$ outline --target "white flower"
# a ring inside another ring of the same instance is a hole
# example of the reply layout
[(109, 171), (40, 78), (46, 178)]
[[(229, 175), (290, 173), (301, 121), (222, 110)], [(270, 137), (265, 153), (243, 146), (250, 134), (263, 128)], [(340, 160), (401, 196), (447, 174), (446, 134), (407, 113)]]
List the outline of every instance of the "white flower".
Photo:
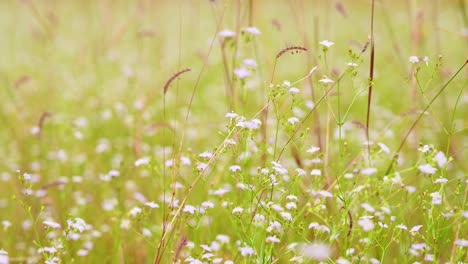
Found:
[(318, 169), (313, 169), (310, 173), (311, 176), (321, 176), (321, 171)]
[(437, 162), (438, 166), (441, 168), (446, 164), (447, 160), (446, 156), (445, 155), (442, 151), (440, 151), (434, 156), (433, 160)]
[(137, 167), (144, 165), (146, 165), (150, 162), (150, 158), (148, 157), (145, 157), (141, 158), (135, 161), (134, 166)]
[(308, 153), (315, 153), (319, 151), (321, 149), (319, 147), (313, 146), (306, 151)]
[(363, 203), (362, 205), (361, 203), (361, 207), (365, 209), (367, 211), (372, 213), (376, 211), (375, 210), (371, 205), (367, 203)]
[(216, 240), (223, 244), (228, 244), (230, 241), (230, 237), (228, 235), (220, 234), (216, 236)]
[(415, 64), (419, 62), (419, 58), (416, 56), (410, 56), (409, 58), (409, 62), (413, 64)]
[(363, 217), (362, 216), (360, 220), (358, 220), (358, 224), (362, 227), (365, 232), (367, 232), (373, 229), (374, 229), (375, 226), (372, 220), (370, 218), (372, 217), (366, 216)]
[(219, 31), (218, 36), (225, 38), (231, 38), (235, 36), (236, 34), (236, 32), (229, 30), (224, 30), (220, 32)]
[(299, 119), (296, 117), (291, 117), (289, 118), (288, 119), (288, 124), (289, 122), (292, 126), (293, 125), (299, 122)]
[(463, 211), (463, 214), (462, 212), (463, 217), (468, 218), (468, 211)]
[(0, 249), (0, 264), (7, 264), (9, 263), (9, 259), (8, 252), (2, 249)]
[(377, 143), (381, 149), (381, 151), (388, 154), (389, 152), (390, 154), (390, 151), (388, 147), (383, 143)]
[(47, 221), (43, 221), (43, 224), (53, 229), (57, 229), (61, 227), (62, 226), (58, 223), (54, 221), (50, 220), (45, 220)]
[(325, 84), (329, 84), (334, 83), (334, 81), (330, 79), (326, 76), (323, 77), (323, 78), (319, 80), (319, 82)]
[(255, 60), (251, 59), (244, 59), (243, 62), (244, 65), (249, 67), (253, 67), (253, 68), (257, 67), (257, 62)]
[(204, 171), (207, 167), (208, 165), (204, 163), (199, 163), (196, 168), (197, 168), (198, 171)]
[(241, 167), (238, 165), (232, 165), (234, 166), (230, 166), (229, 169), (231, 172), (235, 173), (241, 171)]
[(265, 239), (266, 243), (273, 243), (271, 244), (279, 243), (280, 241), (280, 239), (278, 237), (274, 236), (270, 236)]
[(214, 208), (214, 203), (210, 201), (204, 201), (206, 202), (202, 202), (201, 206), (206, 209), (210, 208)]
[(435, 180), (434, 183), (447, 183), (448, 181), (448, 179), (444, 178), (439, 178)]
[(200, 154), (199, 153), (199, 157), (204, 158), (202, 159), (208, 160), (212, 158), (213, 156), (214, 155), (210, 152), (204, 151), (206, 152), (204, 152)]
[(248, 256), (252, 256), (252, 255), (256, 254), (254, 249), (250, 247), (246, 246), (244, 247), (240, 247), (239, 250), (240, 251), (242, 256), (244, 257)]
[(423, 147), (418, 148), (418, 152), (419, 151), (423, 153), (426, 153), (432, 149), (434, 147), (431, 145), (426, 145), (428, 144), (424, 145)]
[(183, 209), (183, 213), (184, 212), (191, 214), (194, 214), (196, 210), (197, 209), (193, 206), (189, 205), (185, 205)]
[(429, 59), (428, 56), (424, 56), (423, 59), (423, 60), (425, 63), (427, 67), (429, 63)]
[(403, 225), (404, 224), (400, 224), (394, 227), (404, 230), (407, 230), (408, 229), (407, 226)]
[(282, 212), (280, 213), (282, 217), (285, 221), (292, 221), (293, 219), (292, 215), (290, 213), (286, 212)]
[(232, 214), (235, 214), (240, 215), (244, 210), (244, 209), (240, 207), (236, 207), (232, 210)]
[(461, 247), (468, 247), (468, 240), (464, 239), (457, 239), (455, 242), (455, 244)]
[(375, 168), (364, 168), (366, 169), (362, 169), (361, 172), (362, 175), (366, 175), (369, 176), (376, 173), (377, 171), (377, 169)]
[(300, 168), (296, 168), (296, 172), (298, 176), (305, 176), (306, 175), (306, 171)]
[(294, 94), (299, 94), (300, 90), (299, 89), (295, 87), (291, 87), (289, 90), (289, 93)]
[(347, 66), (352, 67), (356, 67), (359, 65), (357, 63), (353, 62), (349, 62), (348, 61)]
[(285, 207), (289, 210), (296, 209), (297, 209), (297, 206), (295, 202), (291, 202), (287, 203)]
[(233, 119), (238, 117), (238, 114), (237, 114), (233, 112), (229, 112), (231, 113), (227, 113), (225, 116), (226, 118)]
[(67, 220), (68, 227), (71, 228), (72, 228), (80, 232), (81, 234), (84, 231), (87, 226), (86, 222), (82, 219), (80, 218), (76, 218), (72, 220)]
[(319, 43), (319, 44), (325, 47), (329, 48), (335, 44), (334, 42), (328, 40), (324, 40), (320, 42)]
[(429, 164), (422, 164), (424, 165), (420, 165), (418, 168), (422, 173), (429, 174), (434, 174), (437, 170), (437, 169), (433, 167)]
[(423, 226), (424, 225), (417, 225), (413, 227), (412, 227), (409, 232), (412, 233), (418, 232)]
[(285, 198), (288, 200), (293, 201), (297, 201), (298, 200), (297, 196), (293, 195), (289, 195)]
[(143, 210), (139, 207), (134, 207), (130, 210), (129, 214), (134, 217), (141, 213), (142, 211)]
[(442, 202), (442, 195), (438, 192), (434, 192), (429, 195), (432, 197), (432, 204), (437, 205), (441, 204)]
[(260, 30), (255, 27), (248, 27), (244, 29), (244, 31), (253, 35), (259, 35), (261, 34)]
[(234, 69), (234, 73), (239, 79), (243, 79), (252, 75), (252, 73), (245, 68), (241, 67), (243, 68)]
[(150, 201), (151, 202), (146, 202), (143, 204), (153, 209), (155, 208), (159, 208), (160, 207), (157, 203)]
[(308, 244), (304, 244), (300, 246), (299, 250), (302, 256), (303, 256), (310, 259), (318, 261), (324, 261), (328, 259), (331, 255), (331, 250), (329, 246), (323, 243), (317, 242), (313, 242), (315, 243)]

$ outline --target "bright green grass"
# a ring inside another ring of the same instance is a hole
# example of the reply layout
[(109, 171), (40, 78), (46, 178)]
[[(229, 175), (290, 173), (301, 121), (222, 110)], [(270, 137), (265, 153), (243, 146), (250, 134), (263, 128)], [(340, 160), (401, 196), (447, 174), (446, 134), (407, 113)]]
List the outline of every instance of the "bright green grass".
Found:
[[(449, 82), (467, 59), (467, 8), (462, 1), (376, 1), (375, 22), (375, 74), (371, 111), (369, 156), (365, 131), (370, 49), (359, 55), (370, 34), (370, 1), (342, 1), (346, 16), (330, 1), (253, 1), (252, 25), (262, 31), (258, 36), (238, 32), (238, 37), (224, 42), (225, 62), (217, 33), (226, 29), (237, 31), (249, 26), (250, 1), (19, 1), (0, 1), (0, 216), (0, 263), (54, 263), (231, 263), (316, 263), (322, 258), (323, 263), (464, 263), (468, 262), (467, 155), (467, 67)], [(387, 173), (395, 152), (416, 119), (447, 82), (447, 87), (424, 114), (402, 148), (396, 165)], [(254, 59), (259, 66), (248, 68), (252, 76), (239, 80), (232, 71), (243, 67), (243, 59)], [(263, 120), (262, 110), (268, 102), (268, 122), (255, 129), (241, 128), (243, 115), (248, 126), (253, 118)], [(305, 46), (309, 52), (286, 54), (274, 61), (279, 51), (291, 46)], [(163, 88), (172, 75), (185, 68), (192, 69), (172, 82), (164, 99)], [(335, 42), (328, 50), (318, 43), (324, 39)], [(290, 94), (288, 82), (299, 89), (299, 94)], [(409, 56), (420, 56), (420, 63), (410, 64)], [(239, 117), (230, 119), (224, 116), (233, 110)], [(320, 82), (326, 75), (334, 84)], [(183, 157), (169, 167), (171, 158)], [(313, 146), (322, 146), (317, 152), (309, 151)], [(360, 66), (347, 67), (352, 60)], [(163, 219), (170, 225), (163, 229)], [(152, 200), (159, 208), (150, 207)], [(312, 102), (318, 106), (311, 112)]]

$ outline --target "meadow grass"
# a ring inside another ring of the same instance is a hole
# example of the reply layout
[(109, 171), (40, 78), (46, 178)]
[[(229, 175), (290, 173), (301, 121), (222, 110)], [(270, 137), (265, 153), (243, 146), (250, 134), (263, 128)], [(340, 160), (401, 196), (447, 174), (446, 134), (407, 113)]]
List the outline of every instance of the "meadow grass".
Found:
[(293, 1), (233, 0), (193, 1), (111, 0), (57, 1), (8, 0), (0, 2), (0, 118), (0, 264), (14, 263), (467, 263), (468, 259), (467, 94), (468, 11), (465, 1), (363, 1)]

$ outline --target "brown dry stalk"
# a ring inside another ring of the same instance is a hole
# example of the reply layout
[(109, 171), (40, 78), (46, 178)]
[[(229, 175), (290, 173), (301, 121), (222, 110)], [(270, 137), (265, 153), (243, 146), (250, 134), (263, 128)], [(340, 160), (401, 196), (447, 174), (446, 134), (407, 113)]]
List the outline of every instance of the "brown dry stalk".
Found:
[(189, 68), (182, 70), (176, 73), (170, 78), (168, 80), (165, 84), (163, 89), (164, 93), (165, 94), (166, 94), (171, 83), (180, 76), (185, 73), (191, 71), (191, 69)]
[(291, 46), (282, 50), (276, 55), (276, 59), (280, 58), (283, 55), (288, 52), (295, 52), (297, 53), (301, 51), (307, 51), (307, 48), (300, 46)]
[[(374, 77), (374, 56), (375, 52), (374, 45), (374, 6), (375, 2), (376, 1), (372, 0), (371, 21), (371, 28), (370, 43), (371, 47), (370, 56), (369, 82), (368, 91), (367, 114), (366, 119), (366, 137), (367, 141), (370, 141), (369, 133), (370, 121), (371, 102), (372, 96), (372, 92)], [(370, 144), (368, 144), (368, 154), (369, 164), (370, 162)]]
[(174, 258), (173, 260), (175, 264), (179, 258), (182, 251), (187, 244), (188, 240), (186, 236), (182, 236), (178, 243), (177, 248), (175, 252)]
[(52, 113), (48, 112), (43, 112), (40, 118), (38, 123), (39, 131), (38, 136), (40, 140), (42, 136), (42, 129), (44, 125), (45, 121), (47, 117), (51, 117), (52, 115)]

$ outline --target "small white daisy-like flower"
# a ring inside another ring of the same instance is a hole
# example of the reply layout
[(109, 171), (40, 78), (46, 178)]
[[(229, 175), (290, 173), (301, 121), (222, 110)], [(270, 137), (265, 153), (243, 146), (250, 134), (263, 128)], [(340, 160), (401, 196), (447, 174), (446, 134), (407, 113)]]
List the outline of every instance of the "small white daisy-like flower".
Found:
[(307, 150), (305, 151), (308, 153), (312, 153), (312, 154), (317, 152), (321, 149), (319, 147), (313, 146)]
[(278, 237), (274, 236), (270, 236), (266, 238), (265, 241), (266, 243), (270, 243), (275, 244), (280, 242), (280, 239)]
[(195, 213), (196, 209), (194, 206), (189, 205), (185, 205), (183, 209), (183, 212), (188, 213), (193, 215)]
[(214, 155), (210, 152), (206, 151), (204, 152), (200, 154), (199, 153), (199, 157), (204, 159), (207, 160), (211, 159), (213, 156)]
[(288, 200), (293, 201), (297, 201), (298, 200), (297, 196), (293, 195), (289, 195), (285, 198)]
[(381, 142), (377, 143), (379, 146), (382, 152), (387, 153), (387, 154), (390, 153), (390, 149), (383, 143), (379, 143)]
[(47, 221), (43, 221), (43, 224), (53, 229), (57, 229), (61, 227), (62, 226), (58, 223), (54, 221), (50, 220), (45, 220)]
[(244, 59), (243, 62), (244, 65), (249, 67), (253, 67), (253, 68), (257, 67), (257, 62), (255, 60), (251, 59)]
[(243, 214), (241, 213), (245, 210), (244, 209), (240, 207), (236, 207), (232, 210), (232, 214), (238, 215)]
[(447, 183), (448, 181), (448, 179), (444, 178), (439, 178), (435, 180), (434, 183)]
[(445, 155), (442, 151), (440, 151), (434, 156), (433, 160), (437, 162), (438, 166), (441, 168), (446, 164), (447, 160), (446, 156)]
[(395, 227), (402, 230), (408, 230), (407, 226), (406, 226), (402, 224), (398, 224), (400, 225), (396, 225)]
[(462, 215), (464, 218), (468, 218), (468, 211), (464, 211), (463, 210)]
[(426, 145), (428, 144), (421, 146), (423, 147), (418, 148), (418, 152), (419, 151), (423, 153), (426, 153), (432, 149), (434, 147), (431, 145)]
[(85, 221), (83, 219), (79, 218), (73, 218), (75, 219), (71, 219), (67, 220), (68, 227), (71, 228), (72, 228), (80, 232), (81, 233), (86, 229), (87, 225)]
[(198, 171), (204, 171), (207, 167), (208, 165), (204, 163), (199, 163), (196, 168), (197, 168)]
[(241, 167), (238, 165), (234, 165), (232, 166), (231, 167), (230, 165), (229, 170), (234, 173), (239, 172), (241, 171)]
[(332, 252), (329, 246), (323, 243), (319, 242), (313, 242), (315, 243), (308, 244), (304, 244), (299, 247), (299, 253), (306, 258), (318, 261), (324, 261), (328, 259), (331, 255)]
[(150, 160), (150, 158), (148, 157), (144, 157), (142, 158), (141, 158), (135, 161), (134, 166), (136, 167), (140, 167), (140, 166), (149, 164)]
[(317, 169), (313, 169), (310, 173), (311, 176), (321, 176), (321, 170)]
[(142, 209), (138, 207), (134, 207), (130, 210), (129, 214), (134, 217), (141, 213), (142, 211)]
[(334, 81), (330, 79), (326, 76), (323, 77), (323, 78), (318, 81), (321, 83), (326, 84), (330, 84), (334, 83)]
[(282, 217), (285, 221), (292, 221), (293, 219), (292, 215), (288, 212), (282, 212), (280, 213)]
[(371, 212), (371, 213), (375, 212), (375, 210), (371, 205), (367, 203), (363, 203), (362, 205), (361, 203), (361, 207), (365, 209), (367, 212)]
[(294, 94), (299, 94), (300, 90), (299, 89), (295, 87), (291, 87), (290, 89), (289, 87), (289, 93)]
[(373, 222), (369, 216), (364, 216), (363, 218), (362, 216), (360, 220), (358, 220), (358, 224), (362, 227), (365, 232), (367, 232), (373, 230), (375, 226)]
[(299, 122), (299, 119), (296, 117), (291, 117), (289, 118), (288, 119), (288, 123), (291, 123), (289, 124), (294, 125)]
[(369, 176), (374, 174), (378, 171), (377, 170), (376, 168), (366, 168), (361, 170), (361, 174), (364, 175)]
[(236, 32), (229, 30), (224, 30), (220, 32), (219, 31), (218, 36), (225, 38), (231, 38), (235, 36), (236, 34)]
[(296, 168), (296, 172), (298, 176), (305, 176), (306, 175), (306, 171), (300, 168)]
[(419, 62), (419, 58), (416, 56), (411, 56), (409, 57), (409, 61), (411, 64), (415, 64)]
[(353, 62), (349, 62), (348, 61), (347, 66), (352, 67), (356, 67), (359, 65), (357, 63)]
[(238, 114), (237, 114), (233, 112), (229, 112), (231, 113), (227, 113), (225, 116), (226, 118), (233, 119), (238, 117)]
[(327, 40), (322, 40), (324, 41), (320, 41), (319, 44), (327, 48), (329, 48), (335, 44), (334, 42)]
[(227, 235), (222, 234), (218, 234), (216, 237), (216, 240), (220, 242), (222, 244), (228, 244), (230, 241), (230, 237)]
[(260, 35), (261, 33), (259, 29), (255, 27), (248, 27), (244, 29), (244, 31), (252, 35)]
[(210, 208), (214, 208), (214, 203), (210, 201), (204, 201), (206, 202), (202, 202), (201, 206), (206, 209)]
[(297, 209), (297, 206), (295, 202), (290, 202), (285, 205), (286, 209), (290, 210)]
[(464, 239), (457, 239), (455, 242), (455, 244), (461, 247), (468, 247), (468, 240)]
[(442, 195), (438, 192), (434, 192), (429, 195), (432, 197), (432, 204), (437, 205), (441, 204), (442, 202)]
[(245, 79), (245, 78), (250, 76), (253, 74), (245, 68), (241, 67), (243, 68), (234, 69), (234, 71), (233, 71), (236, 76), (240, 79)]
[(437, 169), (433, 167), (429, 164), (425, 164), (418, 166), (418, 168), (422, 173), (429, 174), (434, 174), (437, 170)]
[(145, 205), (152, 209), (157, 208), (159, 208), (159, 205), (157, 203), (153, 202), (147, 202), (143, 204)]
[(248, 246), (244, 246), (246, 247), (240, 247), (239, 250), (240, 252), (243, 257), (255, 255), (256, 253), (254, 249)]
[(424, 56), (422, 60), (425, 62), (426, 66), (428, 66), (429, 62), (429, 57), (428, 56)]
[(412, 227), (409, 232), (411, 233), (415, 233), (419, 231), (423, 226), (424, 225), (417, 225), (413, 227)]

